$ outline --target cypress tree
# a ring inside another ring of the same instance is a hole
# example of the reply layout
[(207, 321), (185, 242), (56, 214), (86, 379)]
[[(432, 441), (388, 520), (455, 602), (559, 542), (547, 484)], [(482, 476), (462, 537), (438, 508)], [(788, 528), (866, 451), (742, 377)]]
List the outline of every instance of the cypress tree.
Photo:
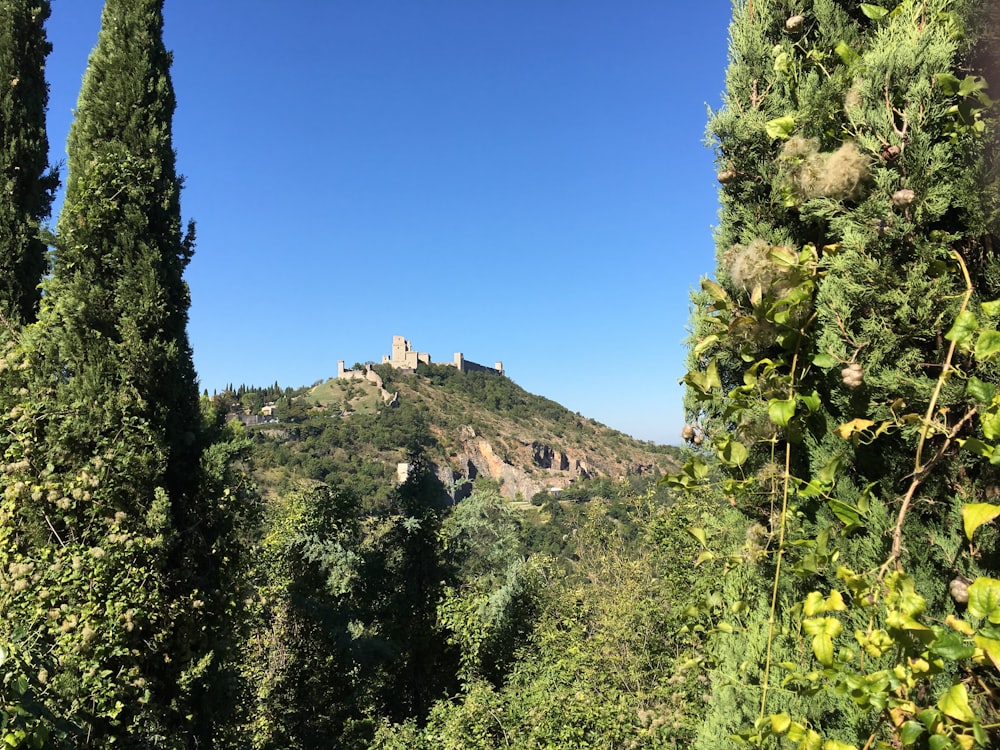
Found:
[(50, 48), (43, 26), (51, 11), (48, 0), (3, 0), (0, 4), (0, 153), (0, 314), (16, 325), (34, 320), (40, 295), (38, 287), (46, 267), (46, 247), (39, 237), (39, 223), (49, 216), (56, 175), (48, 169), (48, 143), (44, 124), (49, 91), (44, 76), (45, 60)]
[[(797, 740), (818, 748), (820, 734), (859, 747), (904, 731), (907, 743), (936, 731), (967, 748), (979, 740), (966, 713), (936, 701), (958, 678), (954, 652), (940, 645), (952, 635), (929, 626), (966, 613), (950, 581), (969, 582), (997, 571), (996, 529), (983, 527), (971, 548), (963, 533), (963, 505), (987, 502), (998, 480), (996, 443), (997, 317), (1000, 292), (993, 104), (983, 72), (989, 58), (983, 44), (987, 3), (975, 0), (861, 4), (839, 0), (751, 0), (735, 3), (724, 108), (712, 116), (708, 130), (718, 149), (722, 212), (717, 234), (717, 280), (704, 282), (695, 300), (685, 436), (712, 450), (726, 476), (721, 488), (742, 517), (741, 570), (727, 576), (723, 593), (741, 627), (735, 635), (713, 635), (713, 652), (720, 668), (699, 745), (714, 748), (738, 730), (754, 743), (778, 742), (792, 719), (804, 727)], [(988, 688), (972, 702), (988, 716), (997, 677), (984, 673), (969, 684)], [(873, 632), (888, 633), (903, 664), (897, 675), (891, 653), (863, 639)], [(804, 605), (807, 593), (837, 591), (845, 601), (818, 599)], [(867, 654), (855, 683), (846, 676), (858, 653)], [(863, 680), (882, 669), (891, 677), (884, 687)], [(912, 678), (911, 703), (894, 703)], [(700, 459), (692, 459), (687, 477), (705, 472)], [(918, 598), (930, 622), (918, 628)], [(917, 675), (919, 657), (934, 665)]]
[(5, 486), (0, 508), (0, 606), (4, 613), (0, 636), (15, 643), (40, 676), (35, 690), (57, 733), (69, 744), (126, 747), (179, 747), (210, 742), (212, 705), (205, 692), (219, 663), (218, 625), (227, 597), (222, 581), (232, 558), (230, 492), (224, 492), (232, 448), (202, 417), (186, 328), (190, 294), (182, 276), (193, 250), (193, 226), (182, 231), (172, 128), (175, 100), (169, 73), (171, 58), (162, 41), (162, 0), (106, 0), (98, 43), (90, 57), (68, 143), (69, 169), (65, 202), (59, 219), (56, 258), (36, 322), (7, 344), (0, 362), (0, 440)]

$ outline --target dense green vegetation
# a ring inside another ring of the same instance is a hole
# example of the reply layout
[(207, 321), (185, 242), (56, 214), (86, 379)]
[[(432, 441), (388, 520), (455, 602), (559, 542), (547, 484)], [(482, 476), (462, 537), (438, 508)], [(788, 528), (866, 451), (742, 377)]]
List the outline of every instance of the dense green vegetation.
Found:
[[(553, 748), (792, 747), (804, 750), (985, 748), (1000, 732), (1000, 593), (996, 491), (1000, 478), (1000, 225), (994, 105), (982, 74), (998, 53), (986, 45), (1000, 21), (976, 0), (904, 0), (883, 6), (829, 0), (736, 2), (725, 107), (710, 118), (722, 183), (717, 272), (694, 297), (684, 452), (640, 443), (521, 389), (506, 377), (426, 365), (409, 375), (378, 365), (385, 391), (363, 380), (321, 381), (308, 388), (238, 386), (199, 400), (186, 330), (189, 299), (182, 275), (193, 251), (193, 226), (183, 231), (171, 133), (174, 100), (162, 30), (162, 0), (107, 0), (70, 137), (67, 189), (48, 278), (40, 236), (53, 184), (43, 157), (47, 2), (0, 1), (0, 174), (10, 188), (0, 194), (0, 314), (0, 744), (13, 748)], [(574, 482), (511, 501), (499, 480), (448, 473), (449, 460), (481, 439), (495, 461), (552, 478), (568, 453), (605, 458), (612, 471), (575, 469)]]
[[(708, 454), (691, 460), (675, 484), (694, 487), (709, 478), (709, 455), (722, 467), (714, 486), (736, 509), (698, 534), (706, 543), (705, 559), (726, 573), (721, 594), (730, 631), (708, 641), (714, 665), (711, 700), (696, 746), (969, 747), (983, 745), (998, 728), (997, 629), (997, 533), (984, 523), (1000, 509), (989, 502), (998, 479), (997, 439), (1000, 267), (996, 254), (998, 203), (993, 102), (986, 92), (984, 33), (991, 28), (986, 5), (975, 2), (900, 2), (883, 5), (819, 1), (810, 3), (754, 2), (736, 8), (725, 105), (708, 127), (718, 146), (722, 205), (716, 281), (704, 280), (697, 304), (687, 385), (691, 422), (685, 434)], [(730, 529), (745, 529), (734, 546)]]
[[(239, 449), (201, 409), (186, 331), (189, 292), (181, 276), (192, 252), (192, 232), (182, 233), (171, 129), (174, 100), (168, 71), (170, 58), (162, 43), (162, 2), (108, 1), (98, 43), (91, 55), (70, 137), (67, 191), (59, 221), (56, 258), (35, 323), (2, 331), (0, 430), (4, 488), (0, 509), (0, 644), (19, 661), (27, 681), (14, 680), (15, 694), (30, 691), (43, 725), (19, 727), (5, 737), (6, 744), (37, 743), (45, 733), (55, 745), (176, 746), (208, 742), (213, 730), (208, 716), (197, 708), (212, 696), (212, 675), (220, 666), (230, 634), (225, 630), (238, 495), (230, 486), (229, 457)], [(36, 25), (24, 23), (19, 11), (13, 29), (19, 43), (44, 52)], [(35, 119), (10, 118), (37, 140)], [(31, 290), (41, 281), (41, 268), (31, 259), (23, 270), (35, 273)], [(9, 132), (3, 143), (17, 143), (21, 133)]]
[(0, 14), (5, 19), (0, 29), (0, 68), (4, 73), (4, 83), (0, 91), (0, 185), (4, 198), (0, 203), (0, 321), (4, 326), (34, 321), (40, 296), (38, 285), (47, 265), (45, 244), (40, 237), (40, 223), (49, 216), (53, 192), (57, 184), (57, 174), (48, 169), (48, 140), (45, 127), (45, 114), (49, 91), (44, 76), (44, 63), (50, 47), (43, 27), (51, 8), (45, 0), (5, 0), (0, 6)]

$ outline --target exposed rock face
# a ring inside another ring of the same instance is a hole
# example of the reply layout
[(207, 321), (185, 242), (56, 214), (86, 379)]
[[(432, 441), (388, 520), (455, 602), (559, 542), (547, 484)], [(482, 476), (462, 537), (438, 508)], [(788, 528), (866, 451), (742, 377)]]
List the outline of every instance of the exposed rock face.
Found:
[(501, 483), (501, 494), (514, 500), (518, 495), (527, 500), (540, 491), (555, 488), (564, 488), (577, 478), (590, 478), (602, 475), (619, 476), (634, 468), (625, 467), (612, 460), (603, 460), (594, 456), (572, 457), (541, 442), (519, 443), (512, 445), (497, 446), (478, 434), (470, 427), (466, 426), (459, 431), (460, 451), (449, 460), (448, 465), (436, 467), (437, 476), (457, 500), (467, 496), (471, 488), (471, 481), (481, 475)]
[(532, 460), (535, 465), (541, 468), (559, 471), (567, 471), (569, 468), (569, 460), (565, 454), (539, 442), (534, 442), (531, 444), (532, 454)]

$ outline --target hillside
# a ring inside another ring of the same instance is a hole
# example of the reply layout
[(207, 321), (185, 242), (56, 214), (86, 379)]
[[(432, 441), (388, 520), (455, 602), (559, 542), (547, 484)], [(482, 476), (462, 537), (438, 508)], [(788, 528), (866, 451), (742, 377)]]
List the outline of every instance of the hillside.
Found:
[(529, 500), (540, 491), (566, 488), (576, 479), (602, 478), (652, 478), (677, 467), (676, 449), (643, 442), (568, 410), (548, 399), (526, 392), (505, 376), (478, 372), (463, 373), (447, 365), (420, 365), (416, 373), (403, 373), (386, 366), (374, 367), (371, 380), (334, 378), (286, 394), (275, 403), (276, 422), (251, 427), (258, 444), (259, 464), (265, 489), (295, 476), (337, 484), (350, 475), (356, 491), (359, 474), (362, 494), (374, 493), (398, 480), (399, 467), (418, 455), (427, 461), (452, 498), (468, 493), (468, 480), (486, 478), (498, 484), (503, 495), (513, 500)]

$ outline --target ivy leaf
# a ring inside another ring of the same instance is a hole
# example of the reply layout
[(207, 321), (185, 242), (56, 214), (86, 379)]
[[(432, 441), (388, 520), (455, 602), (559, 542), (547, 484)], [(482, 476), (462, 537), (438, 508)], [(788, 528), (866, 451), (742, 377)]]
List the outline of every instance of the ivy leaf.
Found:
[(992, 639), (977, 633), (974, 637), (975, 644), (984, 651), (995, 667), (1000, 671), (1000, 640)]
[(706, 373), (706, 390), (710, 390), (714, 388), (721, 389), (721, 380), (719, 375), (717, 362), (713, 359), (709, 363)]
[(699, 356), (719, 342), (719, 336), (715, 334), (711, 334), (699, 342), (694, 348), (694, 352), (695, 356)]
[(965, 77), (960, 83), (958, 91), (959, 95), (964, 96), (969, 96), (986, 89), (988, 85), (983, 77), (974, 75)]
[(782, 246), (771, 246), (768, 252), (768, 259), (781, 267), (788, 268), (792, 268), (796, 266), (798, 262), (798, 256), (786, 247)]
[(1000, 580), (984, 577), (979, 577), (968, 588), (969, 599), (968, 604), (968, 610), (974, 617), (986, 617), (992, 624), (1000, 624)]
[(780, 735), (785, 734), (789, 729), (791, 725), (791, 717), (785, 712), (770, 716), (771, 731), (773, 734)]
[(765, 130), (768, 136), (772, 139), (778, 139), (785, 140), (789, 138), (791, 132), (795, 126), (795, 121), (793, 117), (787, 115), (773, 119), (765, 123)]
[(823, 744), (823, 750), (857, 750), (856, 746), (838, 741), (839, 740), (829, 739)]
[(973, 635), (975, 632), (970, 624), (958, 618), (953, 614), (949, 614), (945, 619), (945, 623), (960, 633), (969, 636)]
[(829, 369), (839, 364), (838, 360), (828, 353), (822, 352), (814, 356), (812, 360), (813, 364), (823, 369)]
[(706, 278), (701, 280), (701, 287), (715, 302), (728, 302), (728, 295), (724, 289), (716, 282)]
[(841, 501), (831, 499), (828, 504), (838, 519), (847, 527), (844, 531), (849, 531), (861, 526), (861, 514), (858, 509)]
[(844, 64), (850, 66), (857, 62), (860, 58), (857, 52), (849, 45), (841, 39), (834, 48), (836, 53)]
[(953, 96), (958, 93), (961, 83), (957, 77), (950, 73), (941, 73), (934, 76), (942, 92), (947, 96)]
[(937, 703), (937, 707), (946, 715), (961, 722), (968, 723), (974, 722), (976, 718), (970, 706), (967, 691), (963, 683), (959, 683), (952, 686)]
[(832, 638), (823, 632), (814, 636), (812, 643), (814, 654), (819, 662), (825, 666), (831, 666), (833, 662), (834, 652)]
[(953, 631), (942, 631), (941, 633), (930, 646), (930, 650), (934, 653), (954, 661), (967, 659), (973, 656), (975, 649), (966, 643), (965, 639), (958, 633)]
[(1000, 351), (1000, 331), (990, 329), (981, 331), (975, 347), (975, 355), (978, 360), (985, 360)]
[(840, 425), (834, 432), (843, 439), (849, 439), (854, 433), (863, 431), (873, 426), (876, 422), (869, 420), (856, 418), (850, 422)]
[(809, 617), (821, 613), (825, 611), (824, 604), (824, 599), (821, 593), (817, 591), (813, 591), (808, 594), (803, 606), (803, 613)]
[(877, 5), (862, 3), (860, 7), (864, 15), (869, 19), (877, 21), (881, 19), (889, 13), (887, 9)]
[(686, 530), (704, 547), (707, 547), (707, 539), (705, 530), (701, 528), (691, 527)]
[(694, 567), (699, 567), (702, 563), (716, 559), (716, 555), (712, 552), (707, 549), (699, 554), (694, 563)]
[(810, 414), (816, 413), (820, 409), (821, 403), (821, 398), (817, 391), (814, 390), (809, 396), (797, 394), (798, 400), (802, 402), (806, 407)]
[(991, 521), (1000, 514), (1000, 506), (987, 503), (971, 503), (963, 506), (962, 511), (965, 533), (968, 539), (971, 541), (975, 530), (980, 526)]
[(987, 317), (994, 317), (1000, 314), (1000, 299), (991, 301), (981, 303), (981, 308)]
[(780, 399), (770, 399), (768, 406), (768, 414), (771, 421), (779, 427), (787, 427), (795, 412), (795, 399), (784, 400)]
[(837, 472), (838, 472), (843, 462), (843, 455), (836, 455), (823, 466), (817, 473), (817, 478), (823, 483), (832, 486), (835, 481)]
[(916, 741), (925, 730), (923, 726), (918, 722), (910, 720), (903, 723), (899, 730), (899, 735), (903, 745), (908, 746), (914, 744)]
[(945, 334), (945, 338), (956, 343), (956, 345), (961, 346), (969, 341), (978, 327), (978, 321), (975, 315), (971, 312), (967, 310), (963, 310), (956, 320), (952, 328)]
[(730, 440), (726, 443), (721, 452), (721, 460), (729, 466), (740, 466), (747, 460), (749, 453), (745, 445), (737, 441)]
[(996, 409), (996, 399), (991, 406), (990, 410), (980, 415), (980, 422), (984, 436), (988, 439), (992, 440), (1000, 437), (1000, 409)]
[(994, 384), (984, 382), (972, 375), (968, 380), (965, 393), (980, 403), (990, 403), (993, 399), (996, 392), (996, 388)]

